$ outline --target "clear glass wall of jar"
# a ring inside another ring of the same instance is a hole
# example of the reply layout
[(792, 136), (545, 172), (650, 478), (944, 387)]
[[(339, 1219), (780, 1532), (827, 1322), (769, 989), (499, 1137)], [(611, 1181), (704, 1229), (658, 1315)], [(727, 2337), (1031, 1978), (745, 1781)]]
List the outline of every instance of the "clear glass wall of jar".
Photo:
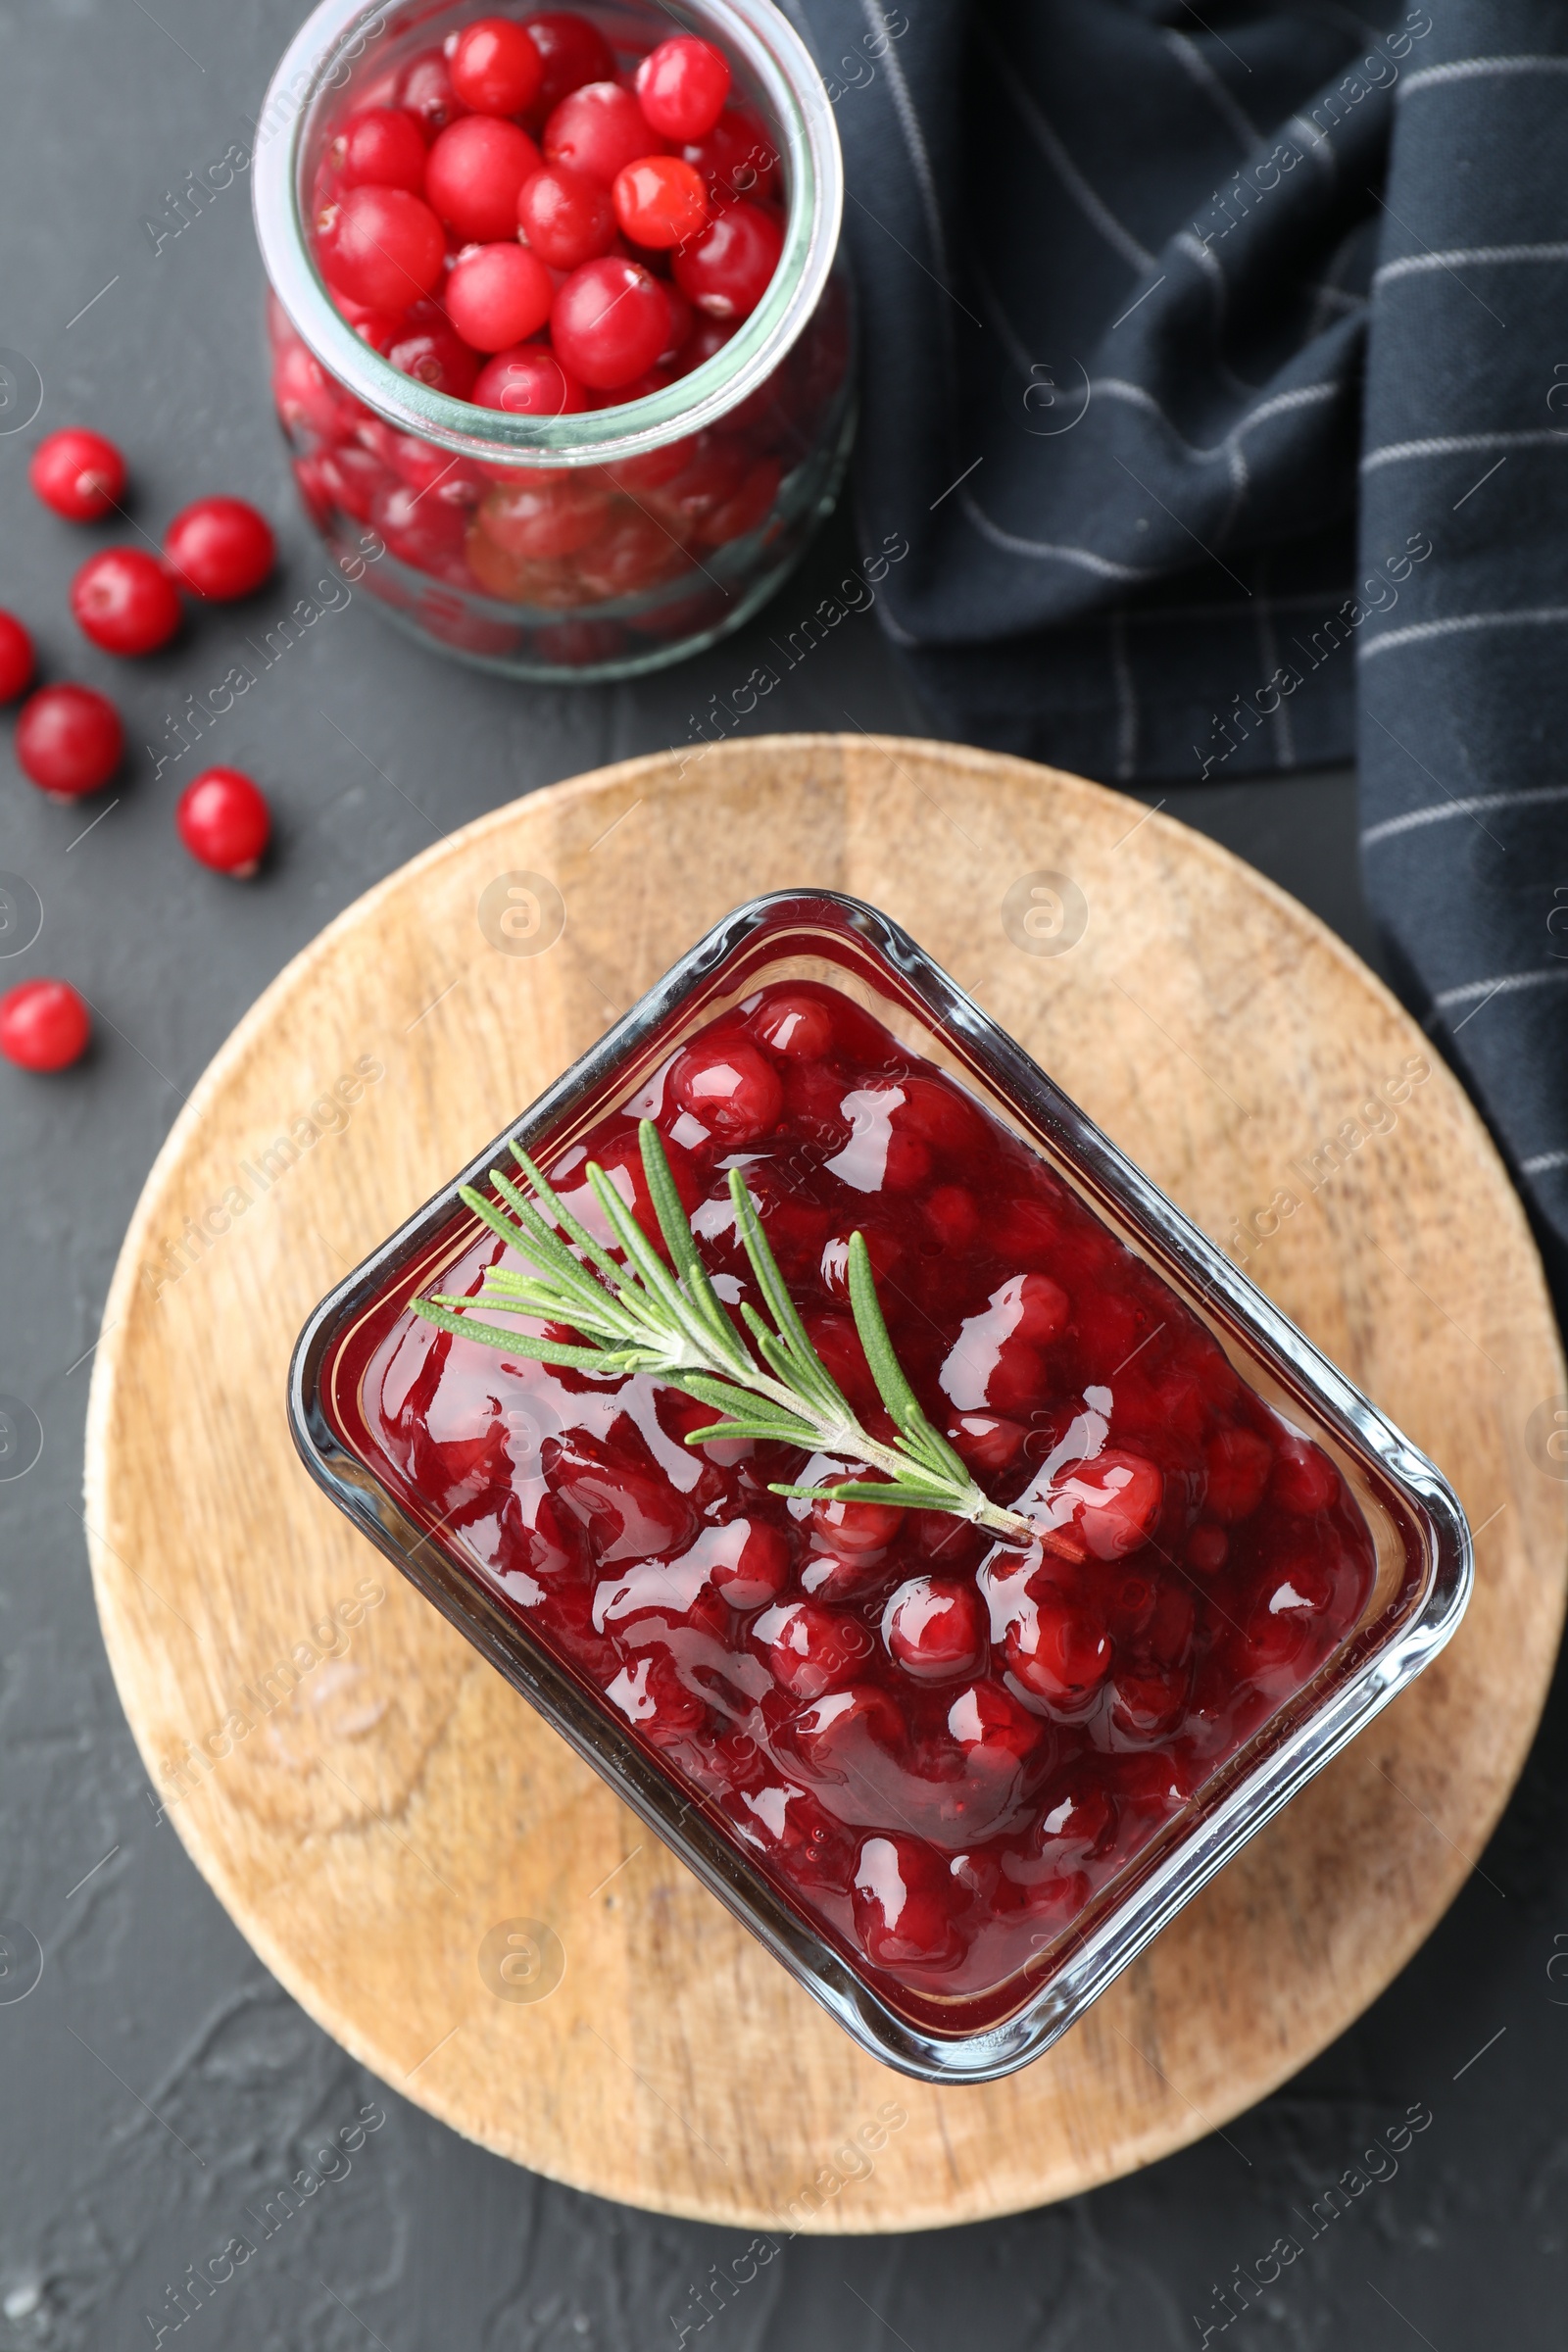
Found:
[(635, 0), (575, 10), (601, 27), (622, 67), (678, 29), (711, 40), (730, 59), (734, 93), (765, 126), (761, 168), (776, 173), (786, 210), (781, 259), (762, 300), (710, 358), (644, 398), (559, 416), (511, 415), (456, 398), (392, 366), (357, 332), (330, 294), (313, 252), (311, 225), (322, 163), (337, 123), (359, 107), (397, 103), (454, 34), (480, 16), (540, 14), (488, 0), (368, 6), (361, 0), (323, 0), (280, 61), (260, 121), (252, 179), (258, 233), (268, 280), (274, 395), (304, 505), (328, 547), (396, 620), (441, 650), (517, 678), (562, 683), (629, 676), (684, 658), (739, 626), (781, 583), (837, 496), (854, 429), (854, 318), (851, 286), (839, 251), (843, 170), (832, 111), (806, 48), (770, 0)]

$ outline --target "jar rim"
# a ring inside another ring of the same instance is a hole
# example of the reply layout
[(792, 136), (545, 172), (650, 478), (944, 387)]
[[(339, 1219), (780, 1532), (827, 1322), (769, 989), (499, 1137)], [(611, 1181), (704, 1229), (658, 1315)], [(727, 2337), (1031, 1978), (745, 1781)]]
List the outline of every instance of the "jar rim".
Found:
[(660, 392), (624, 405), (550, 418), (477, 408), (400, 373), (355, 331), (330, 298), (306, 235), (303, 158), (323, 111), (347, 86), (350, 68), (371, 39), (427, 25), (448, 13), (418, 0), (399, 8), (384, 0), (321, 0), (287, 47), (266, 94), (253, 154), (253, 210), (264, 266), (272, 290), (298, 334), (330, 374), (389, 424), (462, 457), (546, 467), (630, 460), (716, 421), (769, 376), (804, 329), (824, 291), (836, 253), (843, 211), (843, 162), (831, 105), (805, 44), (772, 0), (682, 0), (681, 15), (735, 54), (752, 74), (775, 119), (790, 165), (789, 204), (780, 261), (762, 300), (712, 358)]

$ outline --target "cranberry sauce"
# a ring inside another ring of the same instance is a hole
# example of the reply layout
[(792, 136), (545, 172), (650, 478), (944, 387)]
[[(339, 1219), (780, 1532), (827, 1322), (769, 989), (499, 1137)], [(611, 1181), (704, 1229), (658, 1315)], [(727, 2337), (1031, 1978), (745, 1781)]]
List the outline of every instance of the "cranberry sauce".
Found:
[[(441, 1333), (406, 1314), (386, 1330), (362, 1381), (361, 1403), (378, 1465), (548, 1649), (569, 1662), (786, 1895), (889, 1995), (974, 2002), (1040, 1955), (1349, 1632), (1372, 1588), (1370, 1534), (1335, 1464), (1266, 1407), (1177, 1296), (979, 1103), (839, 992), (797, 982), (769, 987), (702, 1030), (633, 1101), (546, 1167), (570, 1207), (599, 1225), (583, 1169), (597, 1158), (652, 1234), (635, 1119), (656, 1119), (719, 1295), (732, 1304), (755, 1295), (725, 1184), (738, 1165), (816, 1347), (873, 1433), (889, 1433), (846, 1300), (847, 1244), (864, 1232), (893, 1341), (922, 1403), (995, 1500), (1027, 1510), (1050, 1544), (1010, 1549), (952, 1515), (776, 1497), (768, 1488), (844, 1472), (779, 1445), (681, 1442), (714, 1415), (667, 1386), (548, 1368)], [(486, 1233), (430, 1288), (471, 1294), (503, 1246)]]

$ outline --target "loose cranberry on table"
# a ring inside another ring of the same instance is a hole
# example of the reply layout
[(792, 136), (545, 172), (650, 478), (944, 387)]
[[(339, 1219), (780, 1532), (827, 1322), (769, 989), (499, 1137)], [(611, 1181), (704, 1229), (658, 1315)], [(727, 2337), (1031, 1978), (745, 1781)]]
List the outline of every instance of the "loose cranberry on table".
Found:
[(74, 799), (101, 790), (115, 775), (123, 755), (123, 729), (115, 705), (94, 690), (67, 682), (38, 689), (24, 706), (16, 729), (16, 756), (24, 771), (38, 788), (54, 798)]
[(124, 460), (113, 442), (85, 428), (62, 428), (45, 437), (32, 454), (28, 468), (29, 483), (40, 500), (65, 519), (81, 522), (97, 520), (118, 508), (124, 496), (127, 476)]
[(35, 668), (35, 656), (31, 637), (22, 622), (8, 612), (0, 612), (0, 705), (12, 702), (24, 693), (31, 682)]
[(269, 521), (255, 507), (235, 498), (214, 496), (194, 502), (173, 518), (165, 535), (163, 553), (185, 589), (207, 601), (223, 602), (245, 598), (264, 584), (275, 564), (275, 541)]
[(509, 18), (491, 17), (467, 25), (458, 37), (448, 63), (453, 90), (460, 103), (487, 117), (504, 117), (525, 113), (539, 94), (544, 77), (544, 58), (525, 26)]
[(23, 982), (0, 997), (0, 1054), (19, 1067), (38, 1073), (56, 1072), (78, 1060), (91, 1037), (90, 1011), (77, 992), (62, 979), (36, 978)]
[(85, 635), (105, 650), (127, 657), (144, 656), (165, 646), (180, 627), (181, 612), (177, 588), (166, 564), (138, 548), (112, 548), (90, 557), (74, 577), (71, 592), (72, 612)]
[(537, 145), (516, 123), (486, 114), (474, 114), (457, 120), (440, 133), (429, 151), (424, 186), (426, 201), (448, 227), (464, 241), (490, 242), (513, 237), (516, 231), (519, 191), (543, 166)]
[(674, 142), (702, 139), (717, 122), (727, 98), (731, 76), (727, 58), (714, 46), (692, 35), (680, 35), (660, 43), (638, 66), (634, 85), (642, 113), (653, 129)]
[(185, 848), (198, 862), (236, 879), (250, 879), (257, 871), (270, 834), (270, 814), (268, 801), (250, 777), (230, 766), (215, 766), (198, 775), (183, 791), (175, 810), (176, 829)]

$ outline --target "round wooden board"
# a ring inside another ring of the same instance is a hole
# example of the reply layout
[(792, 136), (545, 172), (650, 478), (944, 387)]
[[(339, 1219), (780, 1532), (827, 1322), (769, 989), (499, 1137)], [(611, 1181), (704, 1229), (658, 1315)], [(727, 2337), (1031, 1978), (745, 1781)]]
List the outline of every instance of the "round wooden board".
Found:
[[(157, 1787), (190, 1740), (228, 1750), (171, 1811), (193, 1857), (259, 1954), (318, 2023), (391, 2084), (488, 2148), (606, 2197), (721, 2223), (859, 2232), (961, 2223), (1063, 2196), (1153, 2160), (1250, 2106), (1339, 2034), (1395, 1976), (1453, 1897), (1516, 1779), (1544, 1700), (1564, 1606), (1568, 1487), (1537, 1465), (1526, 1424), (1565, 1387), (1554, 1324), (1525, 1219), (1479, 1119), (1442, 1065), (1372, 1134), (1359, 1106), (1428, 1044), (1384, 989), (1317, 920), (1234, 858), (1170, 819), (1064, 773), (932, 743), (803, 735), (634, 760), (543, 792), (468, 826), (367, 895), (283, 971), (213, 1061), (148, 1179), (108, 1301), (91, 1400), (86, 1491), (98, 1606), (123, 1704)], [(1479, 1534), (1475, 1599), (1449, 1650), (1205, 1889), (1050, 2055), (1002, 2083), (935, 2089), (894, 2076), (858, 2051), (477, 1655), (355, 1535), (298, 1465), (284, 1422), (285, 1367), (314, 1301), (488, 1141), (721, 914), (759, 892), (808, 883), (858, 894), (902, 922), (1220, 1243), (1286, 1192), (1301, 1201), (1249, 1256), (1255, 1278), (1448, 1473)], [(221, 1730), (248, 1687), (375, 1576), (388, 1588), (347, 1642), (244, 1736)], [(546, 954), (498, 953), (476, 919), (485, 885), (517, 869), (551, 878), (565, 905), (564, 932)], [(487, 1931), (523, 1917), (553, 1926), (565, 1954), (560, 1986), (537, 2003), (495, 1997), (477, 1957)], [(1004, 926), (1003, 899), (1020, 875), (1067, 874), (1087, 902), (1087, 930), (1066, 954), (1026, 953)], [(363, 1057), (383, 1069), (349, 1113), (263, 1191), (259, 1156)], [(906, 2118), (858, 2180), (834, 2154), (890, 2100)], [(1313, 1191), (1294, 1163), (1339, 1134), (1344, 1164)], [(168, 1279), (187, 1218), (228, 1228)]]

